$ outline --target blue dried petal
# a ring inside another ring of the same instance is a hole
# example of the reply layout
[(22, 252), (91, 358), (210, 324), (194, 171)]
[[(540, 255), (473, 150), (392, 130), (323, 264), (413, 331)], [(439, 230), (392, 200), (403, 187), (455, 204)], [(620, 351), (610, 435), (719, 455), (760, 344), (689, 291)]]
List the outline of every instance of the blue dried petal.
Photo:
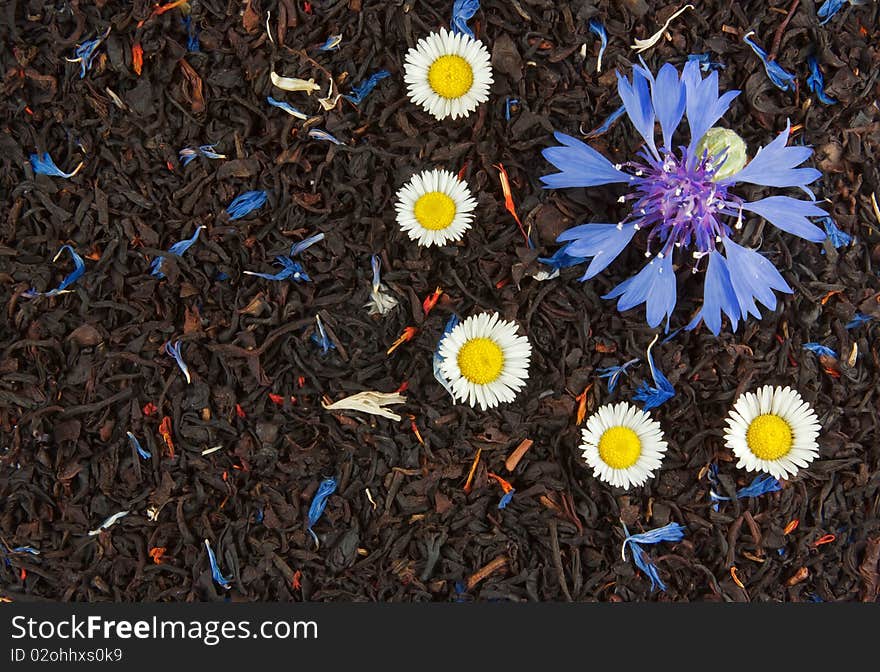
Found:
[(511, 490), (504, 494), (500, 500), (498, 505), (498, 509), (502, 510), (506, 508), (512, 499), (515, 493), (515, 489), (511, 489)]
[(623, 543), (624, 550), (628, 543), (634, 542), (640, 544), (654, 544), (664, 542), (677, 542), (684, 538), (687, 527), (678, 523), (670, 523), (664, 526), (642, 533), (630, 535), (624, 526), (627, 535)]
[(826, 0), (820, 7), (817, 12), (818, 18), (822, 19), (819, 25), (823, 25), (829, 22), (843, 7), (849, 1), (849, 4), (854, 5), (865, 4), (860, 1), (846, 0)]
[(812, 343), (804, 343), (802, 347), (806, 350), (810, 351), (818, 355), (824, 355), (834, 359), (838, 359), (836, 352), (832, 349), (818, 343), (810, 342)]
[(842, 247), (849, 245), (853, 242), (853, 236), (838, 228), (833, 220), (830, 216), (820, 218), (820, 221), (823, 225), (828, 236), (828, 238), (836, 249)]
[(33, 298), (39, 296), (52, 297), (70, 291), (67, 288), (74, 284), (85, 272), (85, 264), (83, 258), (75, 252), (71, 245), (65, 244), (60, 248), (58, 253), (53, 257), (52, 262), (56, 262), (61, 255), (65, 250), (70, 253), (75, 269), (60, 282), (58, 287), (47, 292), (40, 292), (33, 288), (26, 291), (23, 295), (28, 298)]
[(864, 314), (860, 312), (856, 312), (852, 319), (845, 325), (845, 329), (850, 330), (856, 328), (875, 318), (869, 315)]
[(710, 72), (716, 70), (726, 69), (726, 67), (723, 63), (711, 61), (711, 55), (708, 53), (703, 53), (701, 54), (689, 54), (687, 60), (690, 61), (699, 63), (700, 67), (703, 72)]
[(467, 23), (476, 13), (480, 9), (480, 4), (478, 0), (455, 0), (452, 11), (451, 27), (452, 33), (462, 33), (474, 38), (474, 34), (467, 24)]
[(188, 52), (196, 53), (200, 52), (199, 33), (199, 28), (192, 20), (192, 15), (183, 17), (182, 22), (187, 32), (187, 48)]
[(167, 354), (174, 358), (178, 366), (186, 378), (188, 384), (191, 384), (191, 378), (188, 367), (183, 359), (181, 351), (182, 344), (180, 340), (179, 340), (174, 343), (166, 342), (165, 346), (165, 350)]
[(622, 105), (613, 112), (596, 128), (583, 136), (587, 139), (591, 139), (599, 136), (607, 132), (614, 124), (626, 111), (626, 107)]
[(318, 48), (319, 51), (330, 51), (337, 50), (342, 42), (343, 36), (342, 34), (339, 34), (328, 37), (326, 41), (320, 46)]
[(285, 111), (290, 115), (300, 119), (305, 120), (309, 118), (308, 115), (302, 112), (288, 103), (274, 99), (272, 96), (268, 96), (267, 101), (269, 104)]
[(314, 539), (317, 547), (320, 544), (317, 536), (312, 529), (323, 513), (326, 507), (328, 498), (337, 490), (337, 481), (333, 478), (329, 478), (322, 481), (311, 502), (308, 513), (308, 525), (307, 529)]
[(631, 549), (636, 566), (648, 577), (651, 582), (651, 592), (658, 588), (662, 591), (666, 591), (667, 587), (659, 576), (659, 572), (657, 567), (648, 557), (643, 550), (637, 543), (632, 543)]
[(197, 148), (189, 147), (179, 150), (179, 159), (185, 167), (198, 156), (201, 155), (210, 159), (220, 159), (227, 158), (226, 155), (220, 154), (215, 151), (215, 144), (201, 145)]
[(81, 80), (86, 74), (91, 67), (98, 48), (110, 33), (110, 27), (108, 27), (105, 33), (101, 36), (92, 40), (87, 41), (76, 47), (75, 52), (76, 58), (72, 59), (65, 59), (69, 62), (79, 62), (81, 69)]
[(213, 580), (224, 589), (229, 589), (231, 586), (231, 580), (225, 577), (220, 570), (214, 553), (207, 538), (204, 542), (206, 547), (209, 559)]
[(314, 128), (309, 130), (308, 135), (310, 138), (318, 140), (327, 141), (337, 145), (341, 145), (345, 143), (343, 143), (329, 133), (321, 129)]
[(241, 193), (229, 205), (226, 210), (229, 216), (230, 220), (236, 220), (246, 216), (255, 210), (263, 206), (267, 201), (268, 196), (266, 191), (258, 190)]
[(283, 269), (274, 274), (245, 271), (244, 274), (262, 278), (267, 280), (278, 281), (282, 281), (289, 278), (297, 282), (307, 282), (311, 281), (310, 277), (305, 273), (302, 266), (298, 263), (287, 257), (281, 256), (276, 256), (276, 262), (282, 266)]
[(624, 374), (629, 367), (639, 362), (638, 358), (627, 361), (622, 365), (603, 368), (596, 370), (600, 378), (607, 378), (608, 380), (607, 384), (609, 393), (613, 392), (622, 374)]
[(126, 434), (131, 444), (136, 450), (139, 455), (142, 459), (148, 460), (152, 458), (152, 456), (150, 452), (144, 449), (139, 441), (133, 433), (129, 431)]
[(32, 546), (21, 546), (10, 549), (12, 553), (25, 553), (33, 555), (40, 555), (40, 551)]
[(324, 240), (326, 234), (322, 233), (317, 233), (299, 242), (294, 244), (291, 248), (289, 256), (292, 257), (296, 256), (315, 244)]
[(360, 104), (381, 80), (391, 76), (388, 71), (383, 69), (375, 73), (364, 81), (352, 87), (353, 94), (343, 96), (349, 101), (356, 105)]
[[(207, 228), (200, 225), (189, 239), (185, 239), (171, 245), (168, 251), (172, 255), (180, 257), (196, 242), (202, 229)], [(164, 260), (164, 256), (159, 256), (154, 259), (150, 267), (152, 275), (160, 279), (164, 278), (165, 276), (161, 269), (162, 264)]]
[(327, 354), (330, 349), (334, 349), (335, 345), (331, 342), (326, 333), (319, 315), (316, 315), (316, 323), (317, 327), (315, 332), (311, 335), (311, 340), (321, 347), (322, 353)]
[(454, 402), (455, 397), (451, 383), (442, 373), (441, 366), (443, 359), (440, 355), (440, 347), (444, 338), (459, 324), (460, 319), (456, 314), (452, 314), (446, 324), (443, 332), (434, 351), (432, 363), (433, 373), (435, 378), (451, 396)]
[(57, 166), (48, 152), (41, 155), (35, 153), (30, 155), (29, 159), (33, 169), (36, 174), (46, 175), (60, 177), (68, 179), (76, 175), (85, 163), (81, 162), (71, 173), (66, 173)]
[(643, 410), (648, 411), (661, 405), (670, 399), (675, 396), (675, 390), (669, 381), (655, 365), (651, 350), (658, 337), (656, 335), (655, 338), (649, 346), (647, 350), (647, 356), (650, 369), (655, 385), (651, 386), (644, 380), (634, 395), (634, 400), (645, 402)]
[(598, 36), (601, 42), (597, 60), (597, 72), (601, 72), (602, 62), (603, 56), (608, 43), (608, 34), (603, 24), (599, 20), (592, 18), (589, 22), (589, 31)]
[(750, 485), (738, 490), (736, 494), (737, 498), (741, 498), (758, 497), (762, 495), (782, 490), (782, 485), (777, 479), (767, 474), (761, 474), (755, 478)]
[(768, 76), (772, 83), (778, 88), (784, 91), (788, 91), (793, 89), (796, 76), (783, 68), (774, 60), (769, 60), (767, 53), (752, 40), (748, 38), (755, 32), (751, 31), (743, 36), (743, 41), (750, 46), (755, 53), (761, 60)]
[(810, 74), (806, 81), (809, 88), (823, 104), (830, 105), (838, 103), (837, 99), (827, 95), (824, 89), (824, 78), (815, 56), (808, 57), (808, 66), (810, 70)]
[(509, 122), (511, 118), (511, 110), (512, 106), (518, 105), (520, 101), (517, 99), (508, 97), (505, 101), (505, 120)]

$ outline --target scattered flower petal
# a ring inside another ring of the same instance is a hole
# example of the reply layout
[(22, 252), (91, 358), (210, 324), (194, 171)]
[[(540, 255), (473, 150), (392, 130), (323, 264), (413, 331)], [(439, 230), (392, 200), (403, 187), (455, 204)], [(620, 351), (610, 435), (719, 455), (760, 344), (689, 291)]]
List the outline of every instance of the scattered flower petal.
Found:
[(338, 50), (340, 46), (344, 36), (340, 34), (330, 36), (326, 39), (325, 43), (318, 47), (318, 51), (333, 51)]
[(824, 227), (828, 237), (832, 244), (837, 249), (850, 245), (853, 241), (853, 236), (838, 228), (833, 220), (830, 216), (825, 216), (819, 220)]
[(637, 51), (635, 53), (640, 53), (654, 46), (662, 38), (674, 19), (689, 9), (695, 9), (693, 5), (687, 4), (678, 10), (669, 17), (661, 29), (647, 39), (635, 39), (631, 48)]
[(381, 261), (379, 255), (373, 255), (371, 258), (372, 274), (372, 286), (370, 295), (370, 299), (365, 305), (369, 310), (369, 315), (384, 315), (397, 306), (398, 300), (387, 292), (387, 287), (381, 283), (380, 277)]
[(845, 326), (846, 329), (849, 330), (856, 328), (876, 318), (870, 315), (867, 315), (857, 311), (853, 317)]
[(639, 362), (638, 358), (627, 361), (622, 365), (603, 368), (597, 370), (599, 377), (608, 379), (607, 384), (608, 391), (609, 393), (613, 392), (622, 374), (626, 372), (629, 367)]
[(832, 349), (818, 343), (810, 342), (812, 343), (803, 343), (802, 348), (818, 355), (823, 355), (834, 359), (838, 359), (837, 353)]
[(203, 145), (197, 148), (189, 147), (179, 150), (179, 159), (185, 167), (199, 155), (209, 159), (224, 159), (228, 157), (226, 155), (220, 154), (215, 151), (215, 145), (210, 144), (208, 145)]
[(353, 104), (358, 105), (371, 93), (378, 83), (383, 79), (390, 77), (390, 73), (384, 69), (378, 71), (362, 82), (356, 85), (352, 86), (352, 94), (343, 96)]
[(807, 60), (810, 73), (806, 81), (809, 88), (823, 104), (830, 105), (837, 104), (838, 100), (830, 96), (825, 92), (824, 85), (824, 78), (819, 66), (818, 62), (815, 56), (810, 56)]
[(80, 79), (84, 78), (86, 74), (91, 67), (98, 48), (109, 35), (111, 29), (109, 25), (104, 34), (92, 40), (87, 41), (77, 46), (75, 50), (76, 58), (72, 59), (68, 58), (64, 59), (70, 62), (74, 63), (76, 62), (80, 63), (81, 71)]
[(462, 33), (474, 39), (474, 33), (466, 23), (476, 14), (480, 7), (479, 0), (454, 0), (451, 23), (451, 31), (454, 33)]
[(364, 391), (342, 399), (331, 404), (322, 403), (323, 408), (330, 411), (349, 410), (360, 411), (397, 421), (402, 420), (400, 416), (383, 407), (390, 404), (401, 404), (406, 402), (406, 397), (398, 393), (384, 393), (376, 391)]
[(165, 346), (165, 350), (168, 355), (174, 358), (178, 366), (184, 375), (188, 384), (191, 384), (191, 376), (188, 367), (183, 359), (181, 351), (182, 344), (180, 340), (173, 343), (170, 341), (166, 342)]
[(72, 285), (85, 273), (85, 264), (83, 258), (75, 252), (72, 246), (65, 244), (60, 248), (58, 253), (53, 257), (52, 262), (56, 262), (63, 252), (67, 250), (70, 254), (74, 265), (74, 270), (63, 279), (58, 287), (47, 292), (40, 292), (33, 288), (24, 292), (23, 296), (30, 298), (41, 296), (49, 297), (72, 291), (67, 288)]
[(270, 72), (270, 78), (273, 85), (285, 91), (304, 91), (311, 96), (311, 92), (320, 90), (320, 85), (316, 84), (314, 79), (305, 80), (297, 78), (291, 78), (279, 76), (274, 72)]
[(343, 145), (344, 143), (329, 133), (321, 129), (313, 128), (308, 131), (308, 137), (318, 140), (331, 142), (336, 145)]
[(655, 364), (652, 353), (652, 348), (659, 337), (659, 333), (653, 339), (647, 350), (647, 357), (650, 369), (654, 382), (654, 386), (650, 386), (647, 381), (643, 381), (634, 396), (634, 400), (640, 401), (644, 402), (643, 410), (648, 411), (661, 405), (676, 395), (672, 385)]
[(152, 457), (151, 453), (142, 447), (139, 441), (133, 433), (129, 431), (126, 434), (133, 448), (134, 447), (141, 458), (147, 460), (151, 459)]
[(322, 481), (312, 499), (308, 513), (308, 525), (307, 530), (312, 536), (316, 544), (316, 549), (320, 545), (317, 535), (313, 532), (313, 527), (321, 517), (326, 507), (328, 499), (337, 490), (337, 481), (333, 478), (329, 478)]
[(742, 37), (744, 43), (749, 45), (754, 52), (760, 59), (771, 82), (778, 88), (784, 91), (788, 91), (793, 89), (796, 76), (783, 68), (774, 60), (770, 60), (766, 51), (756, 44), (750, 37), (755, 34), (754, 31), (750, 31)]
[(230, 220), (236, 220), (244, 217), (255, 210), (261, 207), (266, 203), (268, 196), (267, 191), (258, 190), (245, 192), (235, 198), (229, 205), (226, 210)]
[(204, 543), (208, 554), (209, 562), (213, 579), (216, 583), (224, 589), (229, 589), (231, 586), (231, 580), (224, 576), (221, 571), (218, 564), (213, 550), (208, 539), (204, 539)]
[(82, 160), (73, 171), (69, 173), (63, 172), (55, 163), (49, 153), (43, 153), (42, 156), (36, 153), (30, 155), (29, 159), (33, 169), (36, 174), (60, 177), (68, 179), (76, 175), (85, 164)]
[(273, 106), (282, 109), (290, 115), (300, 119), (305, 120), (310, 117), (296, 108), (285, 102), (276, 100), (276, 99), (268, 95), (267, 102)]
[(97, 536), (102, 531), (107, 529), (115, 524), (119, 520), (129, 514), (129, 511), (122, 511), (112, 515), (99, 525), (97, 529), (88, 532), (88, 536)]
[(604, 25), (597, 18), (592, 18), (589, 22), (589, 31), (598, 36), (601, 42), (597, 60), (597, 72), (601, 74), (602, 68), (602, 59), (608, 43), (608, 35)]
[[(172, 255), (180, 257), (196, 242), (202, 229), (207, 228), (200, 225), (189, 239), (185, 239), (171, 245), (168, 251)], [(152, 275), (161, 279), (165, 277), (161, 269), (164, 258), (162, 255), (154, 259), (150, 267)]]
[(311, 339), (314, 342), (321, 348), (323, 354), (327, 354), (330, 349), (334, 349), (335, 345), (329, 339), (324, 328), (320, 315), (316, 315), (316, 331), (312, 334)]

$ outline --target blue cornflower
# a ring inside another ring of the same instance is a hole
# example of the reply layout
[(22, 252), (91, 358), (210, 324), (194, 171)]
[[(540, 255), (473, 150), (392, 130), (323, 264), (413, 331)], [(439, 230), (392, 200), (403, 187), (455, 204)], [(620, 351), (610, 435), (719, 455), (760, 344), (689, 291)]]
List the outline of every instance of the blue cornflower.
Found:
[(865, 4), (864, 0), (825, 0), (818, 10), (817, 15), (821, 20), (820, 25), (823, 25), (827, 23), (848, 3), (853, 6)]
[(753, 30), (743, 36), (743, 41), (750, 46), (755, 53), (761, 60), (768, 76), (772, 83), (778, 88), (784, 91), (788, 91), (792, 89), (796, 80), (796, 75), (787, 71), (783, 68), (774, 60), (770, 60), (767, 53), (749, 37), (755, 34)]
[[(735, 495), (737, 499), (750, 498), (758, 497), (762, 495), (782, 490), (782, 485), (776, 478), (768, 474), (760, 474), (753, 479), (752, 483), (736, 491)], [(717, 494), (714, 489), (710, 489), (709, 495), (715, 511), (719, 511), (719, 502), (724, 501), (730, 501), (731, 498)], [(710, 482), (717, 487), (718, 483), (717, 473), (718, 469), (716, 464), (710, 465), (708, 474)]]
[(515, 489), (512, 489), (505, 493), (499, 501), (497, 508), (500, 510), (504, 510), (508, 506), (512, 499), (515, 493)]
[[(635, 66), (632, 82), (618, 74), (618, 90), (630, 119), (646, 142), (636, 161), (615, 165), (590, 146), (566, 134), (555, 133), (561, 145), (543, 150), (544, 157), (560, 171), (541, 178), (548, 188), (586, 187), (622, 183), (632, 191), (622, 200), (632, 202), (630, 213), (616, 223), (587, 223), (562, 232), (557, 241), (567, 243), (564, 254), (569, 258), (593, 258), (581, 280), (588, 280), (604, 270), (629, 244), (638, 230), (648, 229), (647, 243), (651, 259), (641, 271), (616, 287), (604, 298), (619, 298), (617, 308), (622, 312), (645, 303), (648, 324), (654, 328), (666, 319), (666, 330), (676, 303), (676, 281), (672, 260), (676, 249), (689, 250), (698, 260), (708, 256), (702, 309), (687, 328), (695, 328), (702, 319), (716, 336), (721, 328), (721, 312), (727, 314), (735, 331), (738, 321), (752, 314), (760, 318), (757, 301), (774, 311), (777, 299), (772, 291), (793, 292), (769, 259), (732, 241), (734, 230), (740, 228), (743, 211), (755, 213), (784, 231), (818, 243), (827, 235), (807, 219), (827, 214), (813, 202), (785, 196), (772, 196), (750, 203), (730, 192), (736, 183), (802, 188), (822, 176), (814, 168), (796, 168), (812, 155), (810, 147), (787, 147), (790, 125), (745, 165), (745, 146), (740, 138), (727, 129), (713, 128), (739, 92), (730, 91), (718, 96), (718, 72), (702, 77), (699, 62), (686, 62), (681, 77), (673, 65), (665, 64), (655, 76), (643, 66)], [(676, 153), (673, 149), (673, 134), (685, 117), (692, 133), (689, 142)], [(727, 147), (709, 151), (719, 136), (726, 139)], [(654, 128), (659, 119), (663, 142), (658, 146)]]
[(833, 220), (830, 216), (824, 216), (819, 220), (823, 225), (829, 240), (836, 249), (842, 247), (849, 245), (853, 242), (853, 237), (849, 234), (838, 228)]
[(719, 70), (726, 69), (726, 67), (723, 63), (711, 61), (711, 55), (708, 53), (703, 53), (699, 54), (688, 54), (688, 61), (694, 61), (700, 64), (701, 70), (704, 72), (709, 72), (715, 70)]
[(592, 18), (589, 22), (589, 31), (598, 36), (601, 42), (597, 60), (597, 72), (601, 74), (602, 66), (602, 59), (608, 43), (608, 35), (604, 25), (597, 19)]
[(372, 91), (381, 80), (390, 77), (390, 73), (384, 69), (378, 71), (362, 82), (352, 87), (353, 94), (342, 96), (356, 105), (360, 104)]
[(229, 205), (226, 210), (230, 220), (236, 220), (241, 218), (261, 207), (266, 203), (268, 196), (266, 191), (258, 190), (245, 192), (236, 197)]
[(435, 378), (451, 396), (455, 402), (455, 395), (451, 383), (443, 374), (441, 367), (444, 358), (440, 354), (440, 347), (444, 338), (459, 324), (460, 319), (456, 314), (452, 314), (445, 326), (442, 334), (438, 342), (433, 355), (433, 373)]
[(191, 376), (188, 367), (183, 359), (181, 350), (182, 344), (180, 340), (173, 343), (167, 341), (164, 348), (166, 353), (174, 359), (189, 384), (191, 383)]
[(187, 32), (187, 48), (188, 52), (196, 53), (200, 52), (199, 33), (199, 28), (192, 20), (192, 15), (183, 17), (182, 23)]
[(276, 263), (282, 267), (277, 273), (273, 274), (245, 271), (244, 274), (259, 277), (267, 280), (282, 281), (289, 278), (296, 282), (309, 282), (311, 279), (299, 263), (285, 256), (280, 255), (275, 257)]
[(231, 580), (226, 578), (222, 573), (217, 562), (215, 555), (211, 547), (209, 540), (205, 539), (204, 541), (208, 555), (211, 570), (214, 581), (224, 589), (229, 589), (231, 586)]
[(518, 105), (520, 101), (517, 99), (509, 97), (505, 99), (505, 120), (509, 122), (511, 118), (511, 107)]
[(870, 315), (867, 315), (857, 311), (852, 318), (845, 326), (846, 329), (849, 330), (856, 328), (872, 320), (874, 317)]
[(810, 70), (810, 74), (806, 81), (809, 88), (823, 104), (830, 105), (838, 103), (837, 99), (827, 95), (824, 89), (824, 77), (819, 67), (818, 62), (814, 55), (808, 58), (808, 66)]
[(334, 51), (339, 49), (341, 43), (343, 38), (343, 34), (336, 34), (328, 37), (325, 42), (320, 46), (318, 48), (319, 51)]
[(587, 139), (591, 139), (599, 136), (607, 132), (614, 124), (626, 111), (626, 106), (622, 105), (614, 111), (597, 127), (583, 136)]
[(33, 169), (36, 174), (60, 177), (69, 179), (77, 174), (85, 163), (81, 161), (73, 171), (69, 173), (63, 172), (56, 164), (48, 152), (46, 152), (41, 155), (35, 153), (30, 155), (29, 159)]
[(684, 538), (686, 527), (677, 523), (671, 523), (664, 526), (642, 534), (630, 535), (625, 524), (623, 526), (626, 537), (622, 545), (621, 554), (622, 558), (626, 560), (625, 552), (628, 543), (630, 545), (635, 563), (648, 577), (651, 582), (651, 593), (657, 587), (664, 591), (666, 587), (660, 578), (657, 568), (641, 548), (641, 544), (654, 544), (666, 541), (675, 542)]
[(312, 536), (318, 548), (319, 541), (317, 536), (312, 529), (323, 513), (326, 507), (328, 498), (337, 490), (337, 481), (333, 478), (329, 478), (322, 481), (311, 502), (308, 512), (308, 525), (307, 530)]
[(80, 62), (81, 72), (80, 79), (84, 78), (89, 69), (90, 69), (98, 48), (110, 33), (109, 25), (104, 34), (92, 40), (87, 41), (76, 47), (75, 52), (76, 58), (71, 59), (69, 58), (64, 59), (72, 63)]
[(147, 460), (151, 459), (152, 457), (151, 453), (143, 448), (141, 444), (137, 438), (131, 431), (125, 432), (131, 444), (136, 450), (141, 458)]
[(474, 39), (474, 33), (466, 23), (476, 14), (480, 7), (479, 0), (455, 0), (453, 5), (452, 18), (450, 26), (453, 33), (463, 33)]
[(609, 393), (613, 392), (620, 378), (626, 371), (631, 366), (639, 362), (639, 358), (635, 358), (626, 362), (622, 365), (603, 368), (596, 370), (600, 378), (608, 378), (607, 384)]
[(655, 364), (651, 350), (660, 335), (656, 335), (647, 349), (647, 357), (650, 369), (654, 382), (654, 386), (650, 386), (647, 381), (643, 381), (637, 390), (633, 400), (645, 402), (642, 410), (647, 411), (660, 406), (675, 395), (675, 391), (672, 385)]
[(214, 144), (209, 144), (196, 147), (189, 147), (179, 150), (179, 160), (186, 166), (198, 156), (201, 155), (209, 159), (222, 159), (227, 158), (227, 156), (216, 152)]
[(305, 120), (309, 118), (308, 115), (300, 111), (300, 110), (285, 102), (277, 100), (268, 95), (267, 100), (269, 104), (285, 111), (290, 115), (300, 119)]
[[(172, 255), (180, 257), (196, 242), (202, 229), (207, 228), (204, 226), (198, 226), (190, 238), (179, 241), (171, 246), (168, 251)], [(164, 278), (165, 276), (161, 269), (164, 260), (164, 256), (158, 256), (153, 261), (150, 267), (152, 275), (160, 279)]]
[(329, 350), (335, 348), (335, 346), (326, 334), (320, 315), (316, 315), (316, 331), (312, 333), (311, 340), (320, 346), (323, 354), (327, 354)]
[(308, 131), (308, 137), (318, 140), (327, 141), (337, 145), (345, 144), (344, 143), (328, 132), (321, 129), (313, 128)]
[(818, 355), (823, 355), (834, 359), (838, 359), (836, 352), (832, 349), (818, 343), (811, 342), (802, 344), (802, 348)]
[(289, 255), (291, 257), (296, 256), (310, 247), (319, 242), (323, 241), (325, 237), (325, 233), (317, 233), (299, 242), (292, 245)]
[(57, 288), (52, 289), (47, 292), (40, 292), (33, 288), (26, 291), (23, 295), (28, 298), (33, 298), (39, 296), (44, 296), (49, 297), (73, 291), (67, 288), (73, 284), (85, 273), (85, 264), (83, 258), (75, 252), (72, 246), (65, 244), (59, 250), (52, 260), (54, 264), (65, 250), (70, 253), (74, 266), (74, 270), (63, 279)]

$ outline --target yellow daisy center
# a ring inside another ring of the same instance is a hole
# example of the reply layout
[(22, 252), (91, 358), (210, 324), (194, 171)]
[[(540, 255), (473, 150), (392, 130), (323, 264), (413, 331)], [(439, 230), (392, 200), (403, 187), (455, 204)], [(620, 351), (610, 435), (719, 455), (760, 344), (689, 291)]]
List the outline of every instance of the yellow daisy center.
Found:
[(445, 99), (458, 99), (470, 90), (474, 80), (473, 69), (466, 59), (457, 55), (444, 55), (433, 62), (428, 71), (428, 77), (429, 83), (434, 92)]
[(419, 224), (424, 228), (430, 230), (442, 230), (448, 228), (452, 223), (456, 214), (456, 204), (450, 196), (442, 192), (434, 191), (422, 195), (416, 202), (414, 206), (414, 215)]
[(467, 341), (458, 352), (457, 362), (462, 375), (471, 383), (482, 385), (495, 381), (501, 374), (504, 362), (504, 355), (499, 345), (487, 338), (474, 338)]
[(749, 448), (754, 455), (760, 459), (769, 461), (776, 460), (790, 452), (793, 442), (791, 427), (784, 419), (774, 414), (764, 414), (755, 418), (749, 426), (746, 435), (746, 440)]
[(609, 466), (615, 469), (626, 469), (633, 466), (637, 461), (641, 453), (641, 441), (635, 431), (627, 427), (617, 426), (608, 429), (601, 435), (598, 448), (601, 459)]

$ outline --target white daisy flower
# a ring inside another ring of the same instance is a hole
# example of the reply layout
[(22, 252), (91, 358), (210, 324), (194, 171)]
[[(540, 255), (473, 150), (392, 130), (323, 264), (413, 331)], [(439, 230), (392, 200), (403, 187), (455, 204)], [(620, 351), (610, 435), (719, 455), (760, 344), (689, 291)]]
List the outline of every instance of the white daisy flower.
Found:
[(819, 454), (817, 439), (820, 427), (816, 413), (808, 403), (804, 401), (798, 392), (788, 387), (782, 388), (767, 385), (754, 392), (743, 393), (737, 400), (727, 419), (728, 427), (725, 431), (726, 444), (738, 459), (737, 468), (765, 472), (778, 479), (787, 478), (796, 474), (799, 467), (807, 467)]
[(582, 431), (582, 442), (580, 447), (583, 452), (583, 458), (599, 479), (616, 487), (627, 489), (633, 486), (641, 486), (654, 475), (654, 471), (659, 468), (667, 447), (659, 422), (652, 419), (648, 413), (626, 402), (602, 405), (588, 420), (586, 426)]
[(451, 241), (458, 241), (470, 227), (476, 202), (466, 184), (460, 180), (451, 172), (444, 170), (427, 170), (413, 176), (408, 183), (398, 191), (396, 204), (397, 220), (402, 230), (421, 246), (443, 245)]
[(517, 335), (517, 323), (501, 320), (498, 314), (484, 314), (469, 317), (454, 328), (440, 341), (439, 354), (442, 359), (440, 370), (450, 384), (453, 396), (459, 401), (465, 401), (472, 406), (478, 404), (482, 410), (494, 407), (503, 402), (510, 402), (525, 384), (532, 349), (527, 338)]
[(441, 27), (440, 33), (432, 33), (420, 40), (415, 47), (410, 49), (405, 58), (405, 80), (410, 99), (439, 120), (450, 116), (454, 119), (468, 116), (479, 104), (488, 100), (489, 87), (493, 82), (489, 53), (483, 43), (463, 33), (454, 34)]

